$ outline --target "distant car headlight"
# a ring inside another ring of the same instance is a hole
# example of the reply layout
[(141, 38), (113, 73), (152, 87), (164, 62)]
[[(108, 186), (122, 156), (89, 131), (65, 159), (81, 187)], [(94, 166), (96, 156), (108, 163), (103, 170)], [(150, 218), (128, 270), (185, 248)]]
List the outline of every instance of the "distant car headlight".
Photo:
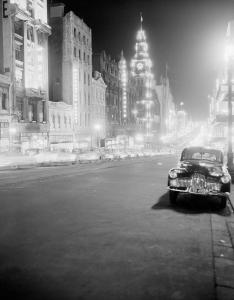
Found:
[(169, 173), (169, 177), (173, 179), (177, 178), (177, 171), (175, 170), (170, 170)]
[(229, 175), (225, 175), (221, 177), (221, 182), (225, 184), (229, 182), (230, 182), (230, 176)]

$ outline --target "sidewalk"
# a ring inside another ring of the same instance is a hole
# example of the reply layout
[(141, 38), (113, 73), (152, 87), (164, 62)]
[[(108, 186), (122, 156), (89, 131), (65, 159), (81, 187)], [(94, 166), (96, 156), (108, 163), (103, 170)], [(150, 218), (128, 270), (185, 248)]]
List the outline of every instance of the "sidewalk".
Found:
[[(212, 230), (213, 246), (213, 257), (214, 267), (215, 281), (217, 296), (217, 300), (234, 300), (234, 215), (229, 204), (226, 209), (230, 211), (229, 216), (225, 217), (216, 214), (211, 215)], [(230, 200), (234, 208), (234, 185), (232, 185), (233, 192), (230, 196)]]

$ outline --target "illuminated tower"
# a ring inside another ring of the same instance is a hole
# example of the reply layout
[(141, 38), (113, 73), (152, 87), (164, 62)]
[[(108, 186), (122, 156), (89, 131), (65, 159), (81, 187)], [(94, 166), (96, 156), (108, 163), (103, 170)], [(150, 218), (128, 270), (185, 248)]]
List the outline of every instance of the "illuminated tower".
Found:
[(128, 78), (127, 65), (126, 60), (123, 55), (123, 50), (121, 53), (121, 58), (119, 62), (119, 71), (121, 86), (122, 98), (121, 117), (122, 123), (126, 123), (128, 115), (129, 111), (128, 113), (127, 93), (127, 86)]
[(131, 68), (132, 76), (136, 78), (138, 87), (140, 89), (139, 98), (137, 102), (136, 108), (136, 112), (137, 112), (136, 116), (143, 125), (147, 137), (151, 136), (152, 117), (152, 113), (151, 109), (153, 104), (152, 98), (153, 78), (154, 77), (151, 70), (152, 66), (151, 58), (149, 58), (148, 47), (146, 36), (145, 32), (142, 27), (143, 19), (141, 15), (141, 24), (140, 29), (137, 33), (137, 38), (136, 36), (137, 41), (135, 47), (135, 53), (134, 57), (131, 62)]

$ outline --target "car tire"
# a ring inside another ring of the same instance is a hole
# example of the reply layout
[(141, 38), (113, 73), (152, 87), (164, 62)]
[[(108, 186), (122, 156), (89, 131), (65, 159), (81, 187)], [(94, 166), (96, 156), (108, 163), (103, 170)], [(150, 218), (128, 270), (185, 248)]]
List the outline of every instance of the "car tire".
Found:
[(174, 205), (175, 203), (176, 205), (176, 201), (178, 196), (178, 192), (176, 191), (169, 191), (169, 197), (170, 203)]
[(227, 197), (223, 196), (221, 197), (220, 198), (220, 208), (223, 209), (226, 207), (227, 201)]

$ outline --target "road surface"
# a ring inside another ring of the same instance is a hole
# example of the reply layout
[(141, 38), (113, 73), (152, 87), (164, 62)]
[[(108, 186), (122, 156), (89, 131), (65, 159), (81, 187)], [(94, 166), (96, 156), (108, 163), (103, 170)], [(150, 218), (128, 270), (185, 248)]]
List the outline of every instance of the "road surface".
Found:
[(219, 210), (218, 203), (184, 197), (179, 198), (177, 207), (172, 207), (169, 203), (166, 185), (168, 169), (176, 164), (176, 156), (160, 156), (153, 158), (71, 166), (33, 169), (4, 172), (0, 172), (0, 299), (32, 299), (101, 300), (186, 299), (216, 299), (212, 234), (212, 215), (229, 218), (229, 215)]

